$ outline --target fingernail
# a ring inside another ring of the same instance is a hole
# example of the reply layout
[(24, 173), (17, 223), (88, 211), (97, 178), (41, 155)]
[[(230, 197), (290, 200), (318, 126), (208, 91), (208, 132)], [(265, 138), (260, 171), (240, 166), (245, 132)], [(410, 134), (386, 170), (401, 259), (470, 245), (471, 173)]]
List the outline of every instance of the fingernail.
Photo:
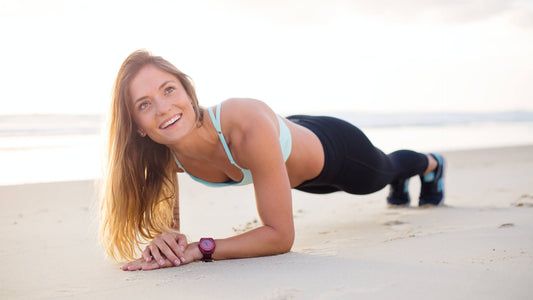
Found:
[(175, 260), (174, 263), (175, 265), (179, 265), (180, 263), (180, 261), (179, 260)]
[(182, 262), (183, 262), (187, 261), (185, 259), (185, 257), (181, 257)]
[(165, 263), (165, 262), (162, 258), (160, 261), (161, 266), (162, 265), (166, 264)]
[(184, 249), (184, 246), (180, 246), (181, 251), (184, 251), (185, 247)]

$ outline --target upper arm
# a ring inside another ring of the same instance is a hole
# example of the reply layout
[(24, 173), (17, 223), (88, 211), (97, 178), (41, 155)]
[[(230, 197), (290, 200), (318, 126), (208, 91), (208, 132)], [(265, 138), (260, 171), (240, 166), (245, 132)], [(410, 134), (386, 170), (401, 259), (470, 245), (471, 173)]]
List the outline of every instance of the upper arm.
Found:
[(291, 189), (288, 175), (279, 140), (279, 128), (276, 115), (264, 103), (256, 102), (249, 106), (245, 105), (241, 109), (232, 111), (240, 111), (238, 116), (233, 116), (234, 118), (238, 117), (239, 125), (237, 130), (240, 135), (234, 149), (236, 162), (243, 167), (249, 169), (252, 174), (258, 212), (263, 224), (271, 227), (292, 240), (294, 236), (294, 227), (293, 223)]

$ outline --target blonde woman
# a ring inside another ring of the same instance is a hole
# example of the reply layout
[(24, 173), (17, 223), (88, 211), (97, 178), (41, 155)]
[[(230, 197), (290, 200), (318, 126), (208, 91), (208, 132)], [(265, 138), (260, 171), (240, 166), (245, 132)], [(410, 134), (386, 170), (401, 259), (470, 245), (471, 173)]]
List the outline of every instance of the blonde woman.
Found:
[[(205, 261), (281, 254), (290, 251), (294, 240), (291, 188), (313, 193), (327, 193), (342, 191), (354, 194), (366, 194), (378, 191), (390, 183), (390, 191), (387, 201), (395, 205), (408, 205), (410, 201), (407, 186), (410, 177), (419, 175), (422, 181), (419, 204), (441, 205), (443, 201), (443, 158), (436, 154), (423, 154), (408, 150), (400, 150), (387, 155), (373, 146), (363, 133), (351, 124), (336, 118), (300, 115), (283, 118), (273, 112), (265, 103), (250, 99), (229, 99), (213, 107), (204, 108), (199, 105), (191, 79), (164, 59), (143, 51), (136, 51), (125, 60), (116, 79), (110, 118), (108, 163), (104, 191), (101, 201), (101, 215), (100, 238), (105, 252), (116, 260), (130, 260), (122, 270), (147, 270), (181, 265), (199, 260)], [(195, 180), (216, 187), (253, 183), (258, 211), (262, 225), (245, 233), (224, 239), (205, 238), (200, 241), (189, 242), (180, 231), (177, 172), (186, 172)], [(141, 245), (148, 244), (142, 253), (142, 257), (134, 260)]]

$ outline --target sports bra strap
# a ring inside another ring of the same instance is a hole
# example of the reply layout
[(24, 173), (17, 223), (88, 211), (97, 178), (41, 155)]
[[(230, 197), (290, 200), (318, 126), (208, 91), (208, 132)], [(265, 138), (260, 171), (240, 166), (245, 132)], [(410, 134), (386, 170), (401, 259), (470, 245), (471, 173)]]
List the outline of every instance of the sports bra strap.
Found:
[(185, 172), (185, 170), (179, 161), (177, 157), (174, 152), (174, 151), (171, 150), (170, 152), (172, 153), (174, 160), (180, 169), (184, 170)]
[[(211, 107), (208, 108), (209, 114), (216, 131), (223, 146), (229, 161), (232, 164), (241, 170), (243, 174), (243, 179), (239, 182), (231, 181), (220, 183), (212, 183), (196, 177), (185, 170), (172, 150), (172, 154), (176, 163), (185, 173), (189, 174), (191, 178), (201, 183), (211, 186), (216, 186), (216, 187), (236, 184), (237, 185), (244, 185), (252, 183), (253, 181), (252, 175), (250, 170), (241, 168), (240, 166), (236, 164), (221, 129), (221, 119), (220, 114), (221, 108), (221, 104), (218, 104), (216, 108), (216, 118)], [(290, 132), (286, 125), (281, 118), (277, 115), (280, 126), (280, 143), (282, 150), (284, 160), (286, 161), (290, 154), (292, 146), (292, 141)]]
[(221, 117), (220, 119), (221, 104), (218, 104), (216, 108), (216, 118), (210, 106), (208, 109), (209, 114), (212, 120), (212, 122), (216, 130), (220, 140), (231, 163), (232, 164), (236, 166), (240, 169), (242, 170), (242, 168), (236, 164), (233, 158), (229, 148), (222, 132), (221, 127), (221, 121), (220, 123)]

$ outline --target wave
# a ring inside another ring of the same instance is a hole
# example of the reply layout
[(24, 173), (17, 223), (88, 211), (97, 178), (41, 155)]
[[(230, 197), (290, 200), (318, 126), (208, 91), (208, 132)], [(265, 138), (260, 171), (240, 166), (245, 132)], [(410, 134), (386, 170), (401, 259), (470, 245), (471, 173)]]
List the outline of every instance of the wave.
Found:
[[(473, 113), (432, 112), (428, 113), (388, 113), (332, 112), (326, 114), (346, 120), (360, 127), (367, 128), (422, 126), (441, 126), (474, 124), (478, 123), (521, 122), (533, 122), (533, 112), (527, 111), (509, 111), (505, 112)], [(70, 115), (48, 114), (40, 114), (36, 115), (0, 115), (0, 137), (44, 136), (85, 135), (91, 135), (100, 134), (105, 119), (104, 115)]]
[(436, 113), (432, 112), (428, 113), (393, 113), (389, 114), (377, 113), (357, 113), (345, 112), (333, 113), (332, 115), (342, 118), (360, 127), (368, 128), (385, 127), (401, 127), (440, 126), (466, 125), (484, 123), (499, 123), (522, 122), (533, 122), (533, 112), (525, 111), (509, 111), (505, 112), (477, 113), (454, 113), (450, 112), (444, 113)]
[(102, 115), (68, 115), (48, 114), (42, 115), (38, 115), (0, 115), (0, 136), (8, 137), (21, 136), (44, 136), (67, 135), (85, 135), (100, 134), (104, 118)]

